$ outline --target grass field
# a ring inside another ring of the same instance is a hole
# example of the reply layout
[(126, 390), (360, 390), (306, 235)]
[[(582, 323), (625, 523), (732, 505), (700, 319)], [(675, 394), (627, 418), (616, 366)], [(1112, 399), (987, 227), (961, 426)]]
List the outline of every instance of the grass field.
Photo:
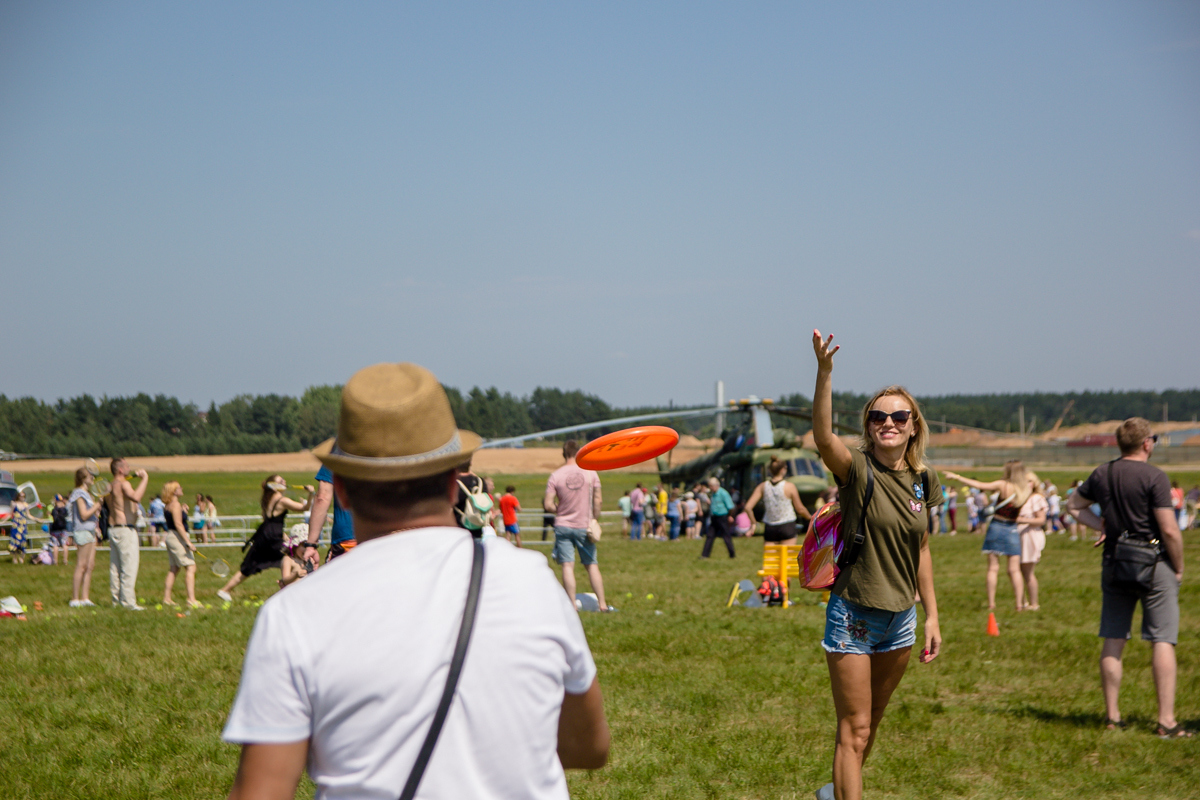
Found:
[[(944, 655), (931, 665), (913, 664), (894, 698), (865, 774), (869, 798), (1200, 798), (1200, 742), (1161, 742), (1152, 735), (1155, 708), (1147, 645), (1136, 639), (1127, 649), (1123, 709), (1133, 726), (1122, 733), (1104, 732), (1097, 671), (1098, 551), (1052, 535), (1041, 566), (1042, 611), (1015, 615), (1003, 586), (999, 595), (1001, 637), (987, 638), (980, 538), (966, 535), (934, 538), (935, 571), (945, 644)], [(733, 582), (754, 575), (761, 553), (761, 539), (738, 540), (738, 558), (697, 561), (698, 542), (629, 542), (609, 533), (599, 551), (608, 594), (620, 613), (582, 617), (598, 665), (614, 739), (609, 767), (569, 777), (576, 798), (806, 798), (827, 779), (832, 755), (833, 713), (822, 649), (823, 612), (807, 592), (792, 610), (723, 608)], [(223, 796), (231, 783), (238, 751), (218, 738), (236, 689), (243, 651), (259, 602), (274, 591), (273, 575), (253, 578), (233, 606), (224, 610), (212, 594), (221, 581), (201, 568), (197, 591), (214, 606), (184, 617), (154, 609), (166, 569), (165, 554), (143, 553), (138, 592), (152, 609), (139, 615), (102, 606), (93, 612), (68, 609), (70, 574), (61, 567), (18, 566), (0, 560), (0, 595), (14, 594), (31, 608), (28, 621), (0, 620), (0, 665), (7, 682), (6, 702), (0, 705), (0, 798), (194, 798)], [(1179, 656), (1178, 716), (1191, 727), (1200, 727), (1199, 536), (1189, 531)], [(223, 513), (253, 513), (261, 475), (180, 475), (186, 492), (211, 492)], [(514, 483), (527, 506), (537, 505), (544, 476), (500, 477), (498, 484)], [(613, 507), (622, 490), (643, 476), (605, 477), (606, 506)], [(92, 598), (107, 601), (107, 556), (100, 553)], [(50, 474), (32, 477), (45, 497), (60, 488)], [(1077, 473), (1052, 473), (1061, 488)], [(170, 477), (154, 475), (152, 490)]]

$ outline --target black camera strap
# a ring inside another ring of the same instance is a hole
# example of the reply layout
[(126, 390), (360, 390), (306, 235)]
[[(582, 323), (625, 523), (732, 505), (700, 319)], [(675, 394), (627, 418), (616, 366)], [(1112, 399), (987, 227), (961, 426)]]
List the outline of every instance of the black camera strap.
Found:
[(445, 687), (428, 733), (401, 794), (399, 800), (412, 800), (415, 796), (451, 706), (463, 665), (467, 649), (473, 630), (479, 599), (484, 563), (484, 549), (481, 538), (472, 538), (473, 546), (472, 572), (463, 616)]

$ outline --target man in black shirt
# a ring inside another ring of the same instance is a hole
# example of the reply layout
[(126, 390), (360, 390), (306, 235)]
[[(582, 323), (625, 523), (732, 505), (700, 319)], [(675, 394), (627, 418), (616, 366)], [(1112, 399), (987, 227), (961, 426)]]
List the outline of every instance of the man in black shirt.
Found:
[[(1152, 643), (1152, 666), (1158, 699), (1158, 735), (1162, 738), (1190, 738), (1193, 734), (1177, 722), (1174, 711), (1177, 666), (1175, 653), (1179, 624), (1178, 592), (1183, 572), (1182, 539), (1171, 500), (1169, 481), (1163, 471), (1147, 463), (1157, 440), (1145, 418), (1129, 418), (1118, 427), (1116, 437), (1123, 457), (1114, 462), (1100, 466), (1071, 496), (1068, 506), (1073, 517), (1102, 533), (1098, 544), (1105, 546), (1101, 583), (1103, 595), (1100, 635), (1104, 640), (1100, 662), (1108, 729), (1124, 728), (1118, 704), (1121, 677), (1123, 648), (1130, 635), (1133, 613), (1139, 600), (1143, 609), (1142, 638)], [(1117, 590), (1112, 583), (1113, 554), (1122, 531), (1134, 538), (1161, 541), (1163, 553), (1155, 567), (1150, 590), (1134, 595)], [(1103, 508), (1103, 521), (1089, 509), (1093, 501)]]

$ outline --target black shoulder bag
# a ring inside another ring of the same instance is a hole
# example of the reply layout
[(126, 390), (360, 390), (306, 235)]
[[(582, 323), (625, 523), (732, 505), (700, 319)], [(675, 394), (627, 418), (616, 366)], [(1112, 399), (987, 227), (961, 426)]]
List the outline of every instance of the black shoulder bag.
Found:
[(1153, 586), (1154, 572), (1161, 553), (1159, 540), (1142, 538), (1132, 533), (1113, 488), (1112, 476), (1113, 462), (1109, 462), (1106, 473), (1108, 497), (1121, 528), (1111, 555), (1109, 585), (1116, 592), (1134, 595), (1146, 595)]
[(865, 540), (865, 523), (868, 507), (873, 495), (874, 485), (874, 476), (870, 461), (872, 457), (868, 455), (865, 459), (866, 475), (866, 487), (860, 513), (860, 519), (854, 536), (846, 544), (837, 564), (839, 571), (843, 571), (857, 562), (862, 546)]
[(463, 616), (445, 687), (430, 728), (420, 750), (411, 772), (400, 796), (400, 800), (412, 800), (415, 796), (449, 711), (456, 689), (473, 629), (479, 599), (484, 563), (484, 549), (481, 538), (473, 538), (473, 556), (471, 577)]

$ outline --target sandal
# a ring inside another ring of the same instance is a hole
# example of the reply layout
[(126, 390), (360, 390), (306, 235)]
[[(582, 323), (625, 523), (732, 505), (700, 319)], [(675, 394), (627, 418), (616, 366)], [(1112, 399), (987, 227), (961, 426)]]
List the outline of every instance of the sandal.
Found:
[(1161, 724), (1157, 725), (1156, 734), (1160, 739), (1188, 739), (1194, 737), (1194, 733), (1184, 728), (1182, 724), (1178, 723), (1177, 725), (1171, 728), (1167, 728)]
[(1128, 724), (1125, 720), (1118, 720), (1106, 719), (1105, 726), (1106, 729), (1111, 731), (1125, 729)]

